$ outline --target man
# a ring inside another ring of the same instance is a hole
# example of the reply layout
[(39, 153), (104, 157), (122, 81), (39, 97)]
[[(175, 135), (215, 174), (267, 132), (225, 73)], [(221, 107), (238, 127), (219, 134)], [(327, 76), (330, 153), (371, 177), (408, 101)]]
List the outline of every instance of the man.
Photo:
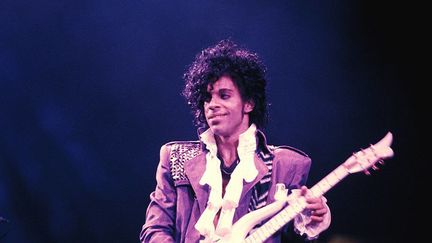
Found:
[[(200, 132), (200, 141), (180, 141), (167, 143), (161, 147), (160, 160), (156, 175), (157, 185), (150, 197), (151, 201), (147, 209), (146, 220), (140, 235), (141, 242), (214, 242), (240, 233), (232, 231), (236, 222), (242, 217), (275, 201), (276, 188), (282, 184), (288, 189), (288, 193), (299, 192), (301, 198), (306, 198), (306, 208), (291, 222), (267, 238), (267, 242), (285, 242), (289, 239), (298, 239), (311, 240), (317, 238), (320, 233), (330, 226), (330, 212), (324, 197), (313, 197), (305, 186), (312, 160), (301, 151), (287, 146), (268, 146), (263, 132), (267, 117), (265, 68), (256, 54), (238, 46), (230, 40), (223, 40), (216, 45), (203, 50), (188, 69), (184, 76), (186, 82), (183, 93), (195, 117), (195, 122)], [(256, 231), (266, 220), (258, 218), (251, 232)], [(282, 197), (283, 204), (287, 197)]]

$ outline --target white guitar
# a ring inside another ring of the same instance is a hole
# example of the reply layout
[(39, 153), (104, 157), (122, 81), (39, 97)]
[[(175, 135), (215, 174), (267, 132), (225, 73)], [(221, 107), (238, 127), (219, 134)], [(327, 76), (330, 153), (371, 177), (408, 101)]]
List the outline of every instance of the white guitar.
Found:
[[(292, 220), (301, 212), (305, 209), (306, 205), (305, 197), (301, 197), (291, 200), (290, 196), (286, 196), (286, 190), (283, 186), (278, 188), (275, 197), (276, 201), (264, 207), (254, 211), (240, 218), (232, 227), (230, 232), (217, 240), (218, 243), (234, 243), (243, 242), (254, 243), (263, 242), (285, 225)], [(363, 171), (369, 175), (368, 169), (372, 167), (374, 170), (378, 169), (375, 163), (383, 163), (383, 159), (391, 158), (394, 154), (390, 146), (393, 139), (392, 133), (388, 132), (385, 137), (375, 144), (371, 145), (367, 148), (355, 153), (351, 156), (343, 163), (316, 184), (310, 190), (314, 197), (318, 197), (324, 194), (349, 174), (355, 173)], [(268, 218), (273, 215), (275, 215), (263, 225), (248, 235), (247, 235), (256, 224)], [(289, 199), (290, 204), (283, 209)], [(285, 195), (281, 200), (281, 192)]]

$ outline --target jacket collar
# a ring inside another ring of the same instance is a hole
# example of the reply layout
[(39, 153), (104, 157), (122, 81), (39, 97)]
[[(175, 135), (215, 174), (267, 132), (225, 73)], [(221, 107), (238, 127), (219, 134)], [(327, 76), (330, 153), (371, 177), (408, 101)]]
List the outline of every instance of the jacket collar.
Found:
[[(257, 151), (255, 152), (259, 153), (262, 158), (266, 160), (267, 157), (273, 158), (274, 156), (272, 151), (269, 147), (267, 143), (267, 140), (265, 134), (261, 130), (257, 128), (256, 132), (257, 140)], [(198, 130), (197, 128), (197, 134), (199, 138), (201, 134), (207, 130), (203, 128), (199, 128)], [(206, 145), (200, 140), (202, 150), (204, 151), (208, 150), (206, 148)]]

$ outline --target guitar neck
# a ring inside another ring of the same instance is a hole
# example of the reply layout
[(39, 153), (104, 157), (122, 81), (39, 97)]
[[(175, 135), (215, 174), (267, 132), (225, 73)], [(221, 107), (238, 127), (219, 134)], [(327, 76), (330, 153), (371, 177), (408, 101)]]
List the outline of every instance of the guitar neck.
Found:
[[(292, 220), (301, 212), (305, 209), (306, 203), (303, 197), (296, 199), (296, 201), (290, 204), (274, 216), (263, 225), (250, 234), (245, 240), (245, 242), (252, 243), (263, 242), (285, 225)], [(310, 191), (313, 197), (318, 197), (324, 194), (349, 174), (348, 170), (343, 166), (345, 165), (341, 165), (335, 169), (311, 188)]]

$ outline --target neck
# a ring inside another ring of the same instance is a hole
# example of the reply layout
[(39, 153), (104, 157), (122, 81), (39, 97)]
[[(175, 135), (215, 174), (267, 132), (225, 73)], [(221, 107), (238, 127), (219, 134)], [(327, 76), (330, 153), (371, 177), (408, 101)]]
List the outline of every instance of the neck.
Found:
[(216, 144), (217, 142), (218, 153), (226, 167), (231, 166), (232, 164), (236, 159), (238, 157), (237, 152), (238, 142), (239, 144), (238, 136), (235, 138), (231, 137), (227, 138), (225, 137), (215, 136)]

